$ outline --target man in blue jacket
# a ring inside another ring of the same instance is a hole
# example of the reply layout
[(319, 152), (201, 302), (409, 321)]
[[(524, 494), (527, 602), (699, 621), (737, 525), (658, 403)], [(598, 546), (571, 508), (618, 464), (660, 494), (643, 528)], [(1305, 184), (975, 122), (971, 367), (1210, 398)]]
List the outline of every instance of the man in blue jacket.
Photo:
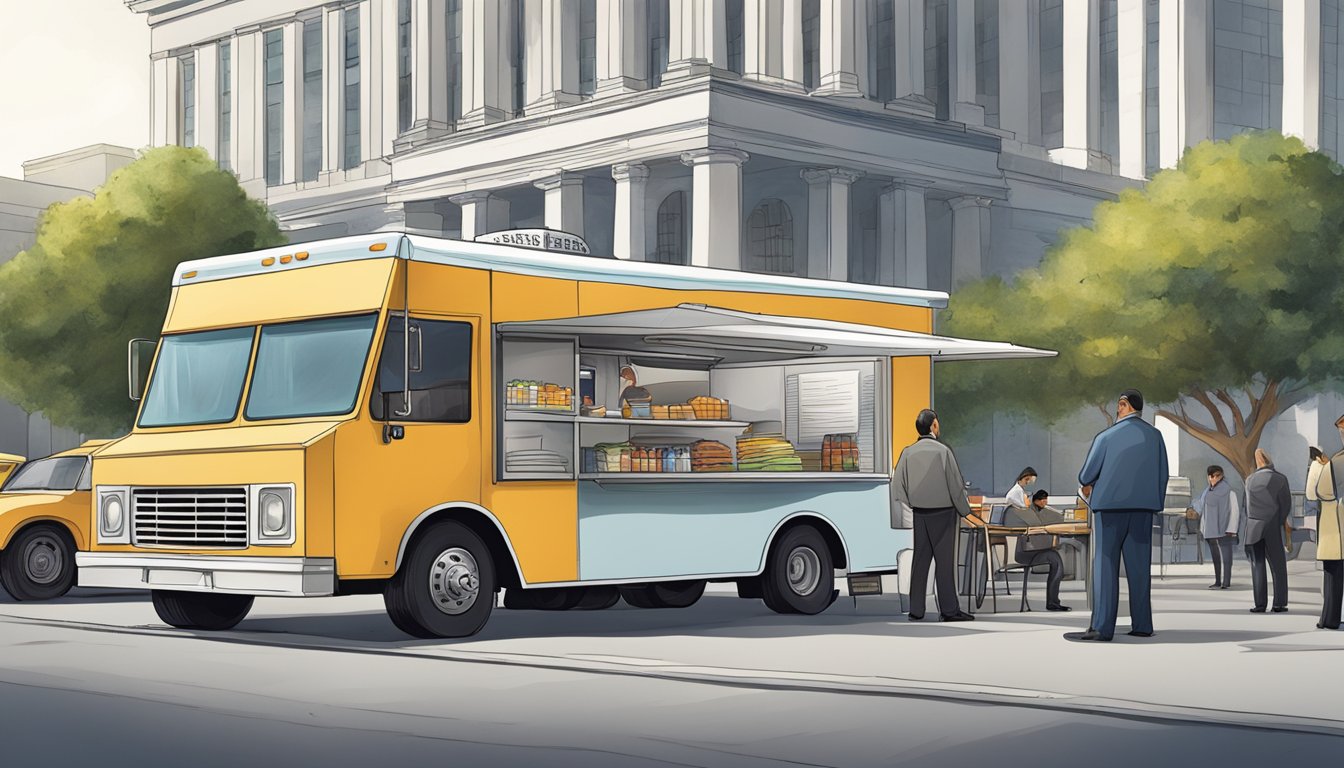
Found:
[(1154, 514), (1163, 510), (1169, 471), (1165, 445), (1159, 430), (1142, 420), (1143, 395), (1131, 388), (1119, 395), (1116, 423), (1096, 436), (1078, 478), (1092, 513), (1092, 531), (1095, 555), (1093, 574), (1093, 611), (1089, 628), (1086, 633), (1066, 635), (1069, 639), (1110, 642), (1115, 630), (1119, 599), (1119, 566), (1123, 557), (1129, 590), (1132, 637), (1151, 637), (1153, 633), (1151, 602), (1151, 537)]

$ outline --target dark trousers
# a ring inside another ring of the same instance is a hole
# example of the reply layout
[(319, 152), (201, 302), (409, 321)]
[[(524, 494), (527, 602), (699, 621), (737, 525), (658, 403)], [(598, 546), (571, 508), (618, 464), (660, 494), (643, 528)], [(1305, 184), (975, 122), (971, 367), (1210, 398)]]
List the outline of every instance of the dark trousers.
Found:
[(1322, 562), (1324, 574), (1323, 595), (1323, 604), (1320, 623), (1328, 628), (1338, 629), (1341, 623), (1341, 605), (1344, 600), (1344, 560), (1327, 560)]
[(1205, 539), (1210, 551), (1215, 577), (1215, 584), (1222, 586), (1230, 586), (1233, 560), (1233, 547), (1236, 540), (1234, 536), (1224, 536), (1215, 538)]
[(954, 508), (940, 509), (914, 509), (914, 541), (913, 564), (910, 586), (910, 615), (921, 616), (925, 614), (928, 572), (931, 560), (935, 562), (934, 577), (939, 611), (944, 616), (953, 616), (960, 612), (955, 582), (955, 535), (957, 516)]
[(1122, 557), (1127, 575), (1132, 631), (1153, 632), (1151, 601), (1151, 543), (1154, 512), (1141, 510), (1130, 511), (1104, 510), (1095, 513), (1094, 536), (1095, 557), (1093, 570), (1094, 598), (1090, 628), (1107, 638), (1114, 635), (1119, 605), (1119, 569)]
[(1063, 576), (1063, 561), (1059, 552), (1054, 549), (1050, 549), (1026, 552), (1019, 549), (1016, 554), (1016, 559), (1018, 563), (1028, 564), (1033, 567), (1039, 565), (1048, 565), (1047, 584), (1047, 605), (1051, 606), (1060, 605), (1059, 591)]
[(1286, 556), (1281, 537), (1281, 528), (1276, 525), (1267, 530), (1263, 538), (1250, 546), (1252, 561), (1252, 579), (1254, 606), (1258, 608), (1266, 607), (1268, 587), (1266, 580), (1266, 563), (1274, 583), (1273, 607), (1286, 607), (1288, 602), (1288, 592)]

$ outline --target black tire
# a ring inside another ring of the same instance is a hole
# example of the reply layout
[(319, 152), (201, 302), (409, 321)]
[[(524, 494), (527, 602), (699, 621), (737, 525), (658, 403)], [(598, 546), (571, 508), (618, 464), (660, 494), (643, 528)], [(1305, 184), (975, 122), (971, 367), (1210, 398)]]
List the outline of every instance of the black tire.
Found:
[(404, 632), (418, 638), (456, 638), (474, 635), (484, 627), (492, 612), (496, 587), (496, 575), (489, 549), (476, 533), (456, 521), (444, 521), (435, 524), (420, 535), (398, 570), (384, 590), (385, 607), (393, 623)]
[(813, 615), (823, 612), (834, 600), (834, 569), (830, 550), (821, 534), (810, 525), (799, 525), (784, 532), (772, 546), (761, 581), (762, 596), (767, 606), (776, 613)]
[(583, 595), (574, 610), (603, 610), (615, 606), (621, 599), (619, 590), (613, 586), (595, 586), (584, 588)]
[(561, 611), (573, 609), (579, 605), (584, 596), (584, 587), (553, 587), (551, 588), (533, 588), (529, 589), (515, 588), (506, 589), (503, 607), (515, 610), (534, 610)]
[(171, 626), (183, 629), (218, 631), (231, 629), (243, 620), (253, 605), (254, 597), (250, 595), (187, 592), (164, 590), (152, 590), (153, 605), (160, 619)]
[(619, 588), (620, 595), (633, 607), (654, 609), (671, 608), (686, 608), (698, 601), (703, 594), (707, 583), (702, 580), (687, 580), (689, 581), (659, 582), (642, 585), (624, 586)]
[(12, 539), (9, 547), (0, 554), (0, 584), (17, 601), (51, 600), (65, 595), (76, 583), (75, 545), (68, 531), (58, 525), (42, 524), (24, 529)]

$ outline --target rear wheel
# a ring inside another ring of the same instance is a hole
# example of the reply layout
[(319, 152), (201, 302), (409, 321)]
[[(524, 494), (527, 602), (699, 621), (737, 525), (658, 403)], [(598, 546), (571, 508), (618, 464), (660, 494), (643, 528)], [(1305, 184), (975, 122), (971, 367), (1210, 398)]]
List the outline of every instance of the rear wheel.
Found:
[(613, 586), (595, 586), (586, 588), (582, 597), (575, 607), (576, 610), (601, 610), (610, 608), (616, 605), (621, 599), (619, 590)]
[(471, 636), (482, 629), (493, 610), (496, 576), (490, 552), (479, 536), (462, 524), (454, 521), (444, 521), (434, 525), (421, 535), (398, 571), (388, 583), (384, 591), (385, 606), (392, 621), (402, 631), (419, 638), (450, 638)]
[(250, 595), (242, 595), (154, 590), (152, 594), (153, 605), (160, 619), (171, 626), (183, 629), (217, 631), (230, 629), (237, 625), (248, 613), (255, 599)]
[(510, 588), (505, 591), (504, 608), (517, 610), (537, 610), (558, 611), (569, 610), (577, 607), (585, 596), (584, 587), (553, 587), (551, 588), (534, 588), (530, 589)]
[(778, 613), (818, 614), (828, 608), (834, 597), (834, 569), (830, 551), (821, 534), (809, 525), (800, 525), (787, 531), (776, 540), (761, 578), (761, 590), (766, 606)]
[(702, 580), (688, 580), (690, 581), (659, 582), (643, 585), (623, 586), (619, 588), (620, 594), (630, 605), (641, 608), (683, 608), (691, 606), (700, 599), (706, 587), (706, 582)]
[(75, 582), (74, 544), (67, 530), (53, 525), (37, 525), (19, 533), (0, 557), (0, 582), (11, 596), (17, 601), (47, 600), (61, 597), (69, 591)]

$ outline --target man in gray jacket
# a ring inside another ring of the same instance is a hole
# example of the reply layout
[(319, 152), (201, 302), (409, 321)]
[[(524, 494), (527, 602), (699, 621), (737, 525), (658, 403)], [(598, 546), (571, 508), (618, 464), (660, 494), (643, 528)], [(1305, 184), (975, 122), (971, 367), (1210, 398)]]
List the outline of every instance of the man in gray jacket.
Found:
[(903, 450), (896, 466), (893, 487), (893, 527), (899, 527), (900, 504), (913, 509), (914, 527), (914, 550), (911, 580), (909, 619), (918, 621), (924, 618), (927, 580), (930, 560), (935, 561), (935, 582), (941, 621), (969, 621), (975, 618), (961, 610), (956, 593), (954, 569), (957, 516), (972, 517), (962, 475), (951, 449), (939, 441), (940, 426), (936, 413), (927, 409), (920, 412), (915, 424), (919, 437), (916, 442)]
[(1268, 453), (1258, 448), (1255, 453), (1257, 470), (1246, 479), (1247, 517), (1244, 542), (1251, 551), (1254, 607), (1249, 610), (1254, 613), (1266, 612), (1267, 597), (1266, 564), (1272, 574), (1274, 585), (1274, 597), (1272, 611), (1276, 613), (1287, 611), (1288, 595), (1286, 556), (1283, 540), (1283, 525), (1291, 513), (1292, 500), (1287, 477), (1275, 470)]

